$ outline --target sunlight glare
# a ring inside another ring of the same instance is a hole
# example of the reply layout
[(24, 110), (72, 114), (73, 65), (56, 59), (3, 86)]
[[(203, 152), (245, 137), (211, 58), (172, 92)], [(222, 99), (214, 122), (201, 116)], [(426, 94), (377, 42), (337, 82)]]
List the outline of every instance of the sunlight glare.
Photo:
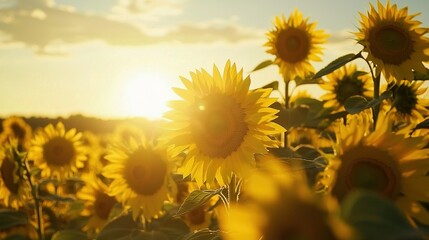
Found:
[(132, 76), (128, 79), (124, 85), (123, 92), (123, 110), (126, 115), (130, 117), (144, 117), (150, 119), (158, 119), (162, 117), (163, 113), (168, 110), (166, 103), (173, 98), (173, 92), (166, 82), (164, 76), (158, 73), (140, 73)]

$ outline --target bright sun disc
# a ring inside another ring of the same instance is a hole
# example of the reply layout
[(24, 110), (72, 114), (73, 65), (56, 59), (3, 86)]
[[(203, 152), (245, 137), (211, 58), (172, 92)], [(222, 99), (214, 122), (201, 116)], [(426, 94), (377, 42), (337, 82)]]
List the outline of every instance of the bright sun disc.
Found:
[(163, 113), (168, 110), (166, 102), (172, 99), (173, 94), (170, 88), (166, 83), (164, 78), (160, 74), (148, 73), (140, 73), (131, 77), (125, 82), (123, 90), (123, 111), (127, 116), (136, 117), (143, 117), (151, 119), (157, 119), (162, 117)]

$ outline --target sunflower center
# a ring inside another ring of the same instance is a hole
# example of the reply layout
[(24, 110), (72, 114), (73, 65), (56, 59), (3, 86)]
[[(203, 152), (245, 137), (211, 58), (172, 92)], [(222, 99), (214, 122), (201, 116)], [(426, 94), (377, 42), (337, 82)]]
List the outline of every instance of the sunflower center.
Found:
[(187, 218), (192, 225), (199, 225), (203, 223), (204, 223), (205, 219), (205, 214), (204, 207), (202, 206), (195, 209), (188, 213), (187, 214)]
[(307, 58), (310, 48), (310, 43), (308, 34), (303, 30), (295, 28), (290, 28), (279, 31), (278, 38), (275, 44), (278, 54), (281, 59), (286, 62), (295, 63), (302, 61)]
[(76, 153), (75, 154), (75, 149), (72, 142), (62, 137), (55, 137), (51, 139), (43, 146), (43, 155), (45, 160), (47, 161), (48, 165), (61, 166), (63, 166), (69, 164), (72, 160)]
[(333, 194), (341, 200), (349, 191), (356, 189), (365, 189), (377, 192), (392, 199), (396, 198), (400, 189), (400, 176), (397, 164), (395, 164), (395, 160), (390, 156), (388, 152), (380, 150), (374, 147), (360, 146), (347, 152), (340, 156), (342, 164), (338, 172), (337, 180), (333, 189)]
[(376, 27), (370, 31), (369, 36), (369, 46), (372, 54), (376, 57), (380, 59), (385, 63), (395, 65), (399, 65), (405, 60), (409, 59), (414, 50), (414, 43), (411, 38), (410, 34), (407, 30), (395, 23), (389, 23), (381, 26)]
[(165, 179), (167, 171), (167, 166), (164, 160), (160, 155), (153, 151), (143, 148), (139, 148), (136, 152), (129, 157), (128, 162), (125, 169), (126, 173), (125, 178), (128, 184), (132, 190), (138, 194), (145, 195), (152, 195), (156, 193), (163, 186)]
[(237, 149), (242, 143), (248, 129), (245, 120), (245, 113), (238, 103), (232, 97), (219, 94), (207, 96), (200, 101), (197, 105), (194, 112), (194, 118), (192, 122), (191, 130), (197, 146), (203, 154), (212, 157), (224, 158), (228, 156)]
[(403, 113), (401, 114), (411, 115), (417, 104), (418, 100), (415, 92), (410, 86), (404, 85), (398, 85), (400, 86), (396, 86), (393, 92), (394, 105), (398, 112)]
[(339, 81), (335, 88), (336, 97), (338, 102), (342, 105), (344, 105), (345, 101), (350, 97), (356, 95), (358, 95), (363, 96), (364, 90), (364, 83), (358, 79), (353, 79), (349, 77), (345, 77), (345, 78)]
[(25, 138), (26, 134), (26, 132), (24, 128), (17, 123), (13, 123), (11, 126), (11, 129), (16, 137), (20, 140), (23, 140)]
[(102, 219), (108, 219), (111, 209), (112, 209), (116, 202), (115, 198), (104, 193), (100, 192), (98, 193), (97, 193), (95, 202), (94, 203), (94, 208), (96, 215)]
[(2, 163), (1, 168), (0, 166), (1, 176), (4, 183), (7, 188), (11, 193), (16, 194), (18, 193), (19, 185), (19, 183), (14, 181), (15, 177), (14, 174), (16, 174), (15, 169), (15, 165), (12, 161), (7, 158), (5, 158)]

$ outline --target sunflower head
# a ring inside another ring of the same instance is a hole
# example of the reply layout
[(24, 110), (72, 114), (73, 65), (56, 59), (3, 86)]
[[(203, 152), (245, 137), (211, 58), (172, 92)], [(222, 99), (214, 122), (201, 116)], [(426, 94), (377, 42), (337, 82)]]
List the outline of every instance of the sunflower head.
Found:
[(322, 52), (320, 44), (324, 43), (327, 36), (323, 30), (315, 30), (316, 23), (309, 23), (307, 18), (304, 19), (302, 13), (296, 9), (287, 20), (284, 16), (275, 18), (275, 29), (267, 33), (268, 41), (265, 45), (269, 48), (267, 52), (276, 56), (275, 63), (279, 66), (279, 70), (285, 81), (293, 80), (297, 77), (304, 79), (306, 76), (314, 72), (314, 68), (310, 63), (310, 61), (321, 61), (320, 56)]
[(33, 160), (36, 167), (39, 167), (42, 171), (42, 177), (55, 177), (59, 179), (63, 179), (75, 173), (84, 166), (84, 162), (87, 158), (85, 154), (85, 149), (82, 144), (81, 139), (82, 134), (73, 129), (66, 131), (63, 124), (60, 122), (56, 125), (49, 124), (43, 130), (38, 131), (32, 141), (32, 145), (29, 151), (29, 158)]
[(122, 144), (114, 145), (110, 148), (106, 158), (109, 162), (103, 169), (104, 176), (113, 180), (109, 187), (108, 192), (109, 196), (115, 196), (123, 205), (131, 207), (134, 220), (142, 213), (147, 220), (157, 216), (161, 211), (164, 201), (170, 201), (175, 194), (175, 188), (172, 187), (173, 181), (170, 175), (172, 168), (172, 163), (168, 160), (166, 150), (159, 145), (152, 145), (144, 139), (138, 142), (132, 138), (128, 144)]
[(236, 66), (227, 61), (222, 75), (216, 66), (214, 66), (212, 75), (204, 70), (190, 73), (192, 81), (182, 77), (183, 83), (187, 89), (173, 89), (183, 99), (169, 102), (172, 110), (166, 113), (165, 117), (171, 121), (167, 122), (165, 127), (167, 131), (162, 140), (167, 144), (172, 145), (172, 155), (177, 155), (186, 150), (186, 158), (179, 171), (186, 177), (190, 175), (201, 186), (205, 182), (210, 184), (217, 180), (220, 185), (224, 185), (229, 182), (232, 172), (243, 178), (255, 164), (254, 153), (265, 153), (267, 147), (277, 147), (279, 143), (268, 135), (278, 134), (285, 131), (281, 126), (273, 122), (278, 111), (269, 106), (277, 100), (269, 97), (271, 90), (265, 89), (249, 90), (250, 77), (243, 78), (243, 70), (237, 71)]
[(324, 107), (329, 108), (333, 108), (337, 111), (344, 110), (344, 104), (349, 97), (356, 95), (362, 96), (368, 99), (370, 98), (373, 90), (373, 85), (372, 80), (369, 74), (365, 72), (358, 70), (355, 64), (349, 64), (333, 72), (326, 77), (329, 78), (320, 85), (321, 88), (327, 91), (327, 93), (321, 96), (321, 99), (325, 101)]
[(108, 188), (99, 178), (91, 174), (92, 175), (86, 175), (82, 177), (86, 184), (80, 191), (76, 194), (77, 198), (83, 200), (85, 204), (85, 207), (81, 213), (82, 216), (88, 216), (90, 217), (86, 226), (85, 227), (86, 230), (92, 229), (98, 232), (104, 225), (106, 223), (113, 208), (118, 201), (113, 196), (109, 196), (107, 193)]
[(265, 161), (261, 168), (254, 172), (245, 185), (243, 185), (243, 190), (247, 196), (246, 201), (238, 205), (232, 205), (228, 214), (221, 215), (219, 221), (221, 229), (225, 239), (246, 239), (253, 240), (265, 239), (269, 240), (284, 239), (350, 239), (350, 230), (332, 214), (325, 199), (316, 198), (311, 192), (305, 181), (297, 176), (292, 175), (292, 171), (277, 160), (269, 159)]
[(9, 117), (2, 122), (3, 130), (3, 131), (0, 135), (0, 140), (1, 144), (6, 142), (8, 138), (14, 138), (18, 140), (18, 147), (22, 150), (26, 150), (29, 148), (32, 135), (32, 129), (23, 119), (19, 117)]
[(349, 118), (346, 125), (340, 125), (337, 131), (337, 142), (334, 146), (335, 154), (328, 158), (328, 165), (319, 177), (319, 184), (340, 201), (352, 191), (359, 189), (370, 190), (386, 197), (397, 203), (406, 215), (425, 223), (429, 223), (429, 214), (419, 202), (427, 202), (427, 191), (422, 188), (429, 179), (427, 175), (429, 168), (429, 149), (422, 149), (428, 142), (422, 137), (410, 137), (392, 131), (392, 112), (387, 114), (382, 110), (378, 118), (377, 125), (374, 131), (371, 130), (370, 116)]
[(429, 116), (429, 110), (425, 107), (429, 106), (429, 99), (424, 98), (427, 88), (422, 86), (423, 82), (411, 81), (403, 80), (396, 83), (391, 83), (389, 88), (392, 92), (392, 98), (388, 100), (385, 106), (393, 111), (396, 122), (405, 122), (409, 123), (414, 122), (419, 122), (423, 120), (425, 116)]
[(4, 206), (13, 208), (17, 209), (25, 204), (25, 202), (28, 198), (30, 190), (24, 178), (24, 172), (21, 161), (23, 160), (18, 155), (18, 140), (9, 138), (7, 142), (0, 149), (0, 202), (4, 204)]
[(396, 4), (391, 5), (389, 0), (385, 6), (377, 0), (378, 10), (371, 4), (367, 15), (360, 13), (361, 18), (360, 23), (361, 27), (357, 33), (355, 33), (358, 42), (364, 46), (363, 51), (368, 53), (367, 59), (371, 61), (376, 67), (378, 73), (382, 72), (387, 80), (393, 79), (400, 80), (410, 80), (414, 79), (412, 70), (416, 70), (420, 72), (426, 72), (423, 63), (429, 61), (429, 39), (424, 36), (428, 31), (428, 29), (420, 27), (420, 22), (413, 18), (419, 14), (408, 15), (408, 8), (398, 9)]

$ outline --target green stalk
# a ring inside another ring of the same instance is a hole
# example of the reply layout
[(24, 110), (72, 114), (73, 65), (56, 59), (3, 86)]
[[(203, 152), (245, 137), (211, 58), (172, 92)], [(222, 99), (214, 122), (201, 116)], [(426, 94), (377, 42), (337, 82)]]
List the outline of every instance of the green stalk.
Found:
[(41, 240), (45, 240), (42, 213), (42, 208), (40, 204), (39, 192), (38, 185), (34, 185), (31, 179), (31, 174), (29, 169), (27, 160), (25, 158), (24, 163), (26, 174), (31, 190), (32, 196), (35, 202), (35, 210), (37, 221), (37, 229), (38, 239)]

